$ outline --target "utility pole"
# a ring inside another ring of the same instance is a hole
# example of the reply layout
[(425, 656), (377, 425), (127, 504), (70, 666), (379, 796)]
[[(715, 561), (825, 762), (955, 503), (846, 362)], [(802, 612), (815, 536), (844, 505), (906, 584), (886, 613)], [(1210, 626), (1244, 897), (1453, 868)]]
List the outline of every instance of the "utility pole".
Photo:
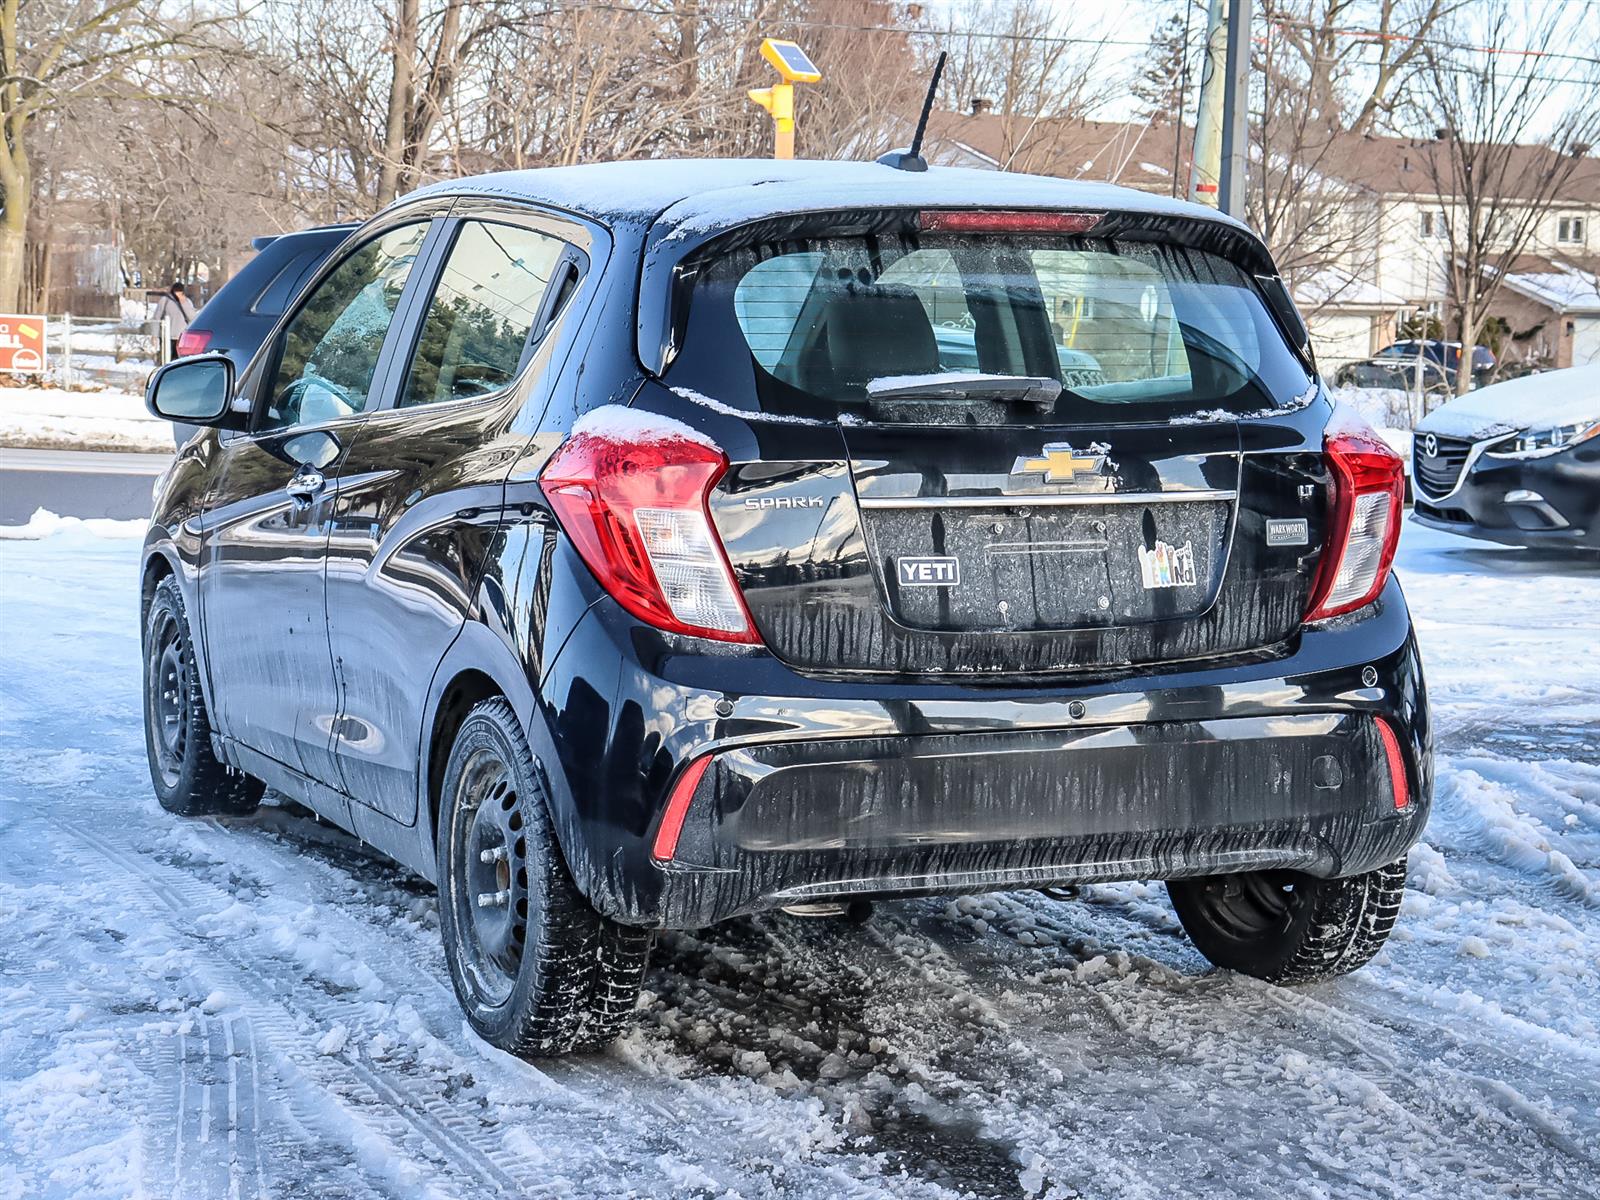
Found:
[(1188, 195), (1190, 201), (1213, 207), (1218, 205), (1223, 116), (1223, 77), (1225, 72), (1226, 0), (1210, 0), (1207, 23), (1206, 45), (1203, 63)]
[(1228, 32), (1222, 116), (1220, 211), (1243, 220), (1246, 210), (1246, 181), (1248, 162), (1248, 132), (1249, 76), (1251, 49), (1252, 0), (1229, 0), (1227, 24)]

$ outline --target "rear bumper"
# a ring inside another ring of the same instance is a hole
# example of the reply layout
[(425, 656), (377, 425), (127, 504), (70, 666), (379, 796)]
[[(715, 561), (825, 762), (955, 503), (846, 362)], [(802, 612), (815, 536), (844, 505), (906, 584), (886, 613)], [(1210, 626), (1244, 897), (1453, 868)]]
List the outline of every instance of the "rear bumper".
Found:
[[(1421, 835), (1431, 802), (1431, 751), (1420, 662), (1399, 587), (1393, 582), (1365, 613), (1299, 634), (1291, 654), (1199, 669), (1169, 668), (1027, 688), (917, 682), (843, 683), (798, 675), (764, 652), (715, 656), (638, 653), (654, 643), (609, 604), (590, 611), (545, 678), (545, 716), (555, 722), (549, 791), (563, 847), (579, 887), (606, 915), (628, 923), (687, 928), (788, 903), (834, 897), (977, 891), (1104, 880), (1177, 877), (1284, 867), (1327, 877), (1359, 873), (1395, 860)], [(671, 862), (655, 862), (650, 850), (682, 768), (709, 753), (712, 761), (683, 810), (683, 826)], [(593, 667), (608, 658), (623, 663), (617, 690), (605, 705), (592, 692)], [(1407, 803), (1399, 809), (1379, 719), (1395, 734)]]

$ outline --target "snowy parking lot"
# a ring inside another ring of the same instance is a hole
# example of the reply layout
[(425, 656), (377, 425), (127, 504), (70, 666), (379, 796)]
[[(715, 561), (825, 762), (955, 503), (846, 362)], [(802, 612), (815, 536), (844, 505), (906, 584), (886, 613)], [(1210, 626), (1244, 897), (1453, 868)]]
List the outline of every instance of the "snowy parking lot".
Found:
[(1399, 566), (1422, 640), (1438, 744), (1437, 801), (1394, 938), (1373, 965), (1346, 979), (1290, 991), (1210, 969), (1181, 933), (1160, 883), (1089, 887), (1072, 903), (1030, 893), (884, 904), (866, 926), (774, 915), (660, 939), (637, 1028), (604, 1056), (531, 1066), (494, 1051), (467, 1032), (444, 970), (433, 890), (295, 807), (269, 806), (251, 820), (184, 822), (157, 809), (147, 779), (140, 721), (136, 580), (140, 525), (37, 522), (0, 549), (0, 1198), (621, 1196), (1560, 1197), (1600, 1197), (1600, 573), (1593, 564), (1488, 547), (1407, 526)]

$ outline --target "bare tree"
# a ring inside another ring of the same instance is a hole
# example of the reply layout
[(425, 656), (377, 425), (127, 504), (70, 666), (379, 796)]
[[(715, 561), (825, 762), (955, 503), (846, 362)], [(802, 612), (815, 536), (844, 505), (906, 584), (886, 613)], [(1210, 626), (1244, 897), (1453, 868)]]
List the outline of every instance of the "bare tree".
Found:
[(1068, 125), (1091, 115), (1107, 97), (1093, 85), (1097, 47), (1063, 36), (1064, 23), (1056, 10), (1040, 0), (1021, 0), (1000, 11), (983, 0), (967, 0), (950, 15), (943, 40), (951, 56), (946, 76), (948, 88), (971, 106), (994, 114), (1000, 126), (999, 167), (1004, 170), (1045, 171), (1058, 168), (1061, 152), (1077, 140)]
[(14, 310), (19, 304), (27, 250), (28, 220), (34, 192), (34, 171), (29, 151), (31, 138), (40, 125), (67, 113), (72, 107), (96, 101), (147, 98), (178, 104), (182, 98), (162, 94), (150, 68), (158, 58), (174, 59), (207, 51), (206, 36), (223, 18), (167, 18), (156, 5), (138, 0), (0, 0), (0, 189), (4, 209), (0, 217), (0, 310)]
[[(1562, 60), (1572, 71), (1563, 76), (1539, 58), (1429, 46), (1422, 51), (1423, 65), (1411, 94), (1411, 118), (1418, 127), (1436, 127), (1437, 137), (1419, 152), (1423, 168), (1439, 201), (1445, 235), (1450, 325), (1462, 344), (1462, 366), (1455, 381), (1462, 394), (1472, 384), (1467, 364), (1507, 275), (1534, 242), (1538, 228), (1581, 173), (1592, 178), (1600, 169), (1593, 150), (1600, 128), (1600, 72), (1593, 59)], [(1520, 5), (1498, 0), (1482, 17), (1482, 44), (1496, 47), (1571, 44), (1574, 31), (1558, 8), (1534, 15)]]
[[(1462, 0), (1406, 4), (1399, 0), (1264, 0), (1264, 38), (1254, 55), (1258, 107), (1251, 123), (1253, 181), (1247, 199), (1248, 218), (1271, 247), (1286, 280), (1311, 313), (1345, 299), (1374, 275), (1380, 238), (1381, 197), (1362, 181), (1363, 137), (1391, 113), (1397, 90), (1415, 69), (1427, 41)], [(1359, 26), (1379, 31), (1379, 61), (1369, 62), (1366, 41), (1348, 35)]]

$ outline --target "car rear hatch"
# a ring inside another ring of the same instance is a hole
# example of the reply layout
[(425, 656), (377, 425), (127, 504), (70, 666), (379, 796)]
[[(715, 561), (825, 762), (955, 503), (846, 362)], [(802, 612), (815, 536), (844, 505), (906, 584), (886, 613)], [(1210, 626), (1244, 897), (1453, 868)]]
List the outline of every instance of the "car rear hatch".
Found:
[(981, 673), (984, 677), (1130, 668), (1142, 664), (1272, 651), (1303, 621), (1325, 531), (1328, 476), (1320, 451), (1327, 406), (1271, 309), (1270, 291), (1230, 259), (1123, 221), (1073, 214), (1010, 214), (1010, 221), (971, 225), (951, 213), (880, 215), (870, 228), (747, 241), (705, 256), (695, 267), (677, 357), (663, 378), (676, 397), (651, 392), (670, 411), (741, 415), (752, 435), (711, 497), (711, 512), (760, 637), (773, 652), (797, 668), (824, 672)]

